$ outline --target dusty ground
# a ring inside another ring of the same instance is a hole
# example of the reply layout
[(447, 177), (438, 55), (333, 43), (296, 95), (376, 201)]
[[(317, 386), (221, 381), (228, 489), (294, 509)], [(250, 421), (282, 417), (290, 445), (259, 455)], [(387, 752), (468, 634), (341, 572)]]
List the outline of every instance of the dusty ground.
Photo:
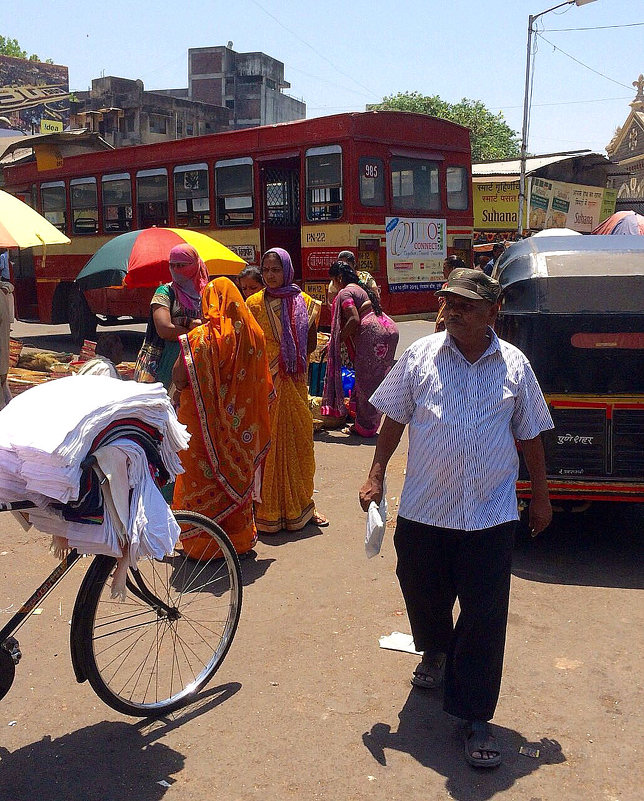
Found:
[[(101, 703), (87, 684), (76, 685), (68, 655), (69, 617), (86, 560), (60, 584), (18, 634), (24, 655), (12, 688), (0, 705), (0, 801), (110, 801), (305, 800), (454, 799), (476, 801), (497, 797), (519, 801), (637, 801), (641, 798), (642, 728), (642, 512), (631, 507), (595, 508), (590, 515), (558, 518), (550, 533), (517, 548), (503, 686), (495, 723), (505, 753), (502, 767), (490, 772), (475, 771), (464, 762), (458, 725), (442, 713), (439, 694), (410, 688), (409, 676), (417, 661), (413, 655), (378, 649), (379, 635), (409, 628), (395, 577), (392, 538), (387, 536), (381, 556), (367, 562), (363, 551), (364, 517), (356, 502), (356, 491), (372, 457), (373, 447), (332, 432), (317, 438), (317, 505), (332, 521), (328, 529), (309, 528), (300, 536), (276, 536), (258, 543), (256, 560), (244, 562), (244, 604), (238, 633), (223, 667), (195, 705), (160, 722), (137, 721), (117, 714)], [(0, 621), (5, 620), (54, 566), (44, 537), (24, 533), (9, 514), (0, 516)], [(389, 477), (389, 497), (397, 500), (403, 480), (404, 450), (395, 455)], [(526, 742), (540, 747), (538, 759), (518, 754)]]

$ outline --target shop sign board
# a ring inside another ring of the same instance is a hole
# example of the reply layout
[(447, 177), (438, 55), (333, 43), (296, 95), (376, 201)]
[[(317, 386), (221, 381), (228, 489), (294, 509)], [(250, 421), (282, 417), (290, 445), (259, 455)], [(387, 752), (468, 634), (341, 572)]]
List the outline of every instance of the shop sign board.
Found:
[(530, 211), (529, 223), (531, 229), (556, 228), (566, 228), (583, 233), (589, 233), (614, 210), (615, 200), (614, 191), (598, 187), (547, 180), (532, 177), (529, 207)]
[(439, 289), (443, 282), (442, 266), (447, 254), (447, 226), (446, 219), (386, 217), (386, 244), (388, 285), (390, 292), (413, 291), (429, 291)]
[[(474, 226), (475, 230), (492, 231), (497, 230), (501, 231), (516, 230), (518, 221), (519, 191), (519, 180), (515, 181), (490, 181), (482, 183), (473, 182), (473, 202)], [(524, 208), (524, 218), (523, 227), (526, 227), (527, 212)]]

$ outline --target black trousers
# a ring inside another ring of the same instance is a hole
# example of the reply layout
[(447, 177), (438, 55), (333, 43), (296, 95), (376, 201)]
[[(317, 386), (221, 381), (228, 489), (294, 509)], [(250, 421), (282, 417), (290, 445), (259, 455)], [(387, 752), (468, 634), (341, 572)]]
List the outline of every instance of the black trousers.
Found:
[[(394, 540), (398, 559), (397, 574), (405, 602), (416, 650), (446, 652), (444, 691), (444, 711), (466, 720), (489, 720), (493, 717), (500, 690), (508, 610), (512, 554), (516, 522), (511, 522), (478, 531), (464, 531), (430, 526), (398, 517)], [(458, 597), (460, 612), (457, 622), (453, 625), (453, 607)]]

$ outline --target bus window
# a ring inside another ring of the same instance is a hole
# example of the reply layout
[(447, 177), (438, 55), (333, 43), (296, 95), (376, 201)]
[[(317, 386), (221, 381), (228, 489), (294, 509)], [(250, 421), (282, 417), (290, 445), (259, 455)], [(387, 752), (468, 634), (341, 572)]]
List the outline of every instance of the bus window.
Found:
[(215, 187), (217, 214), (217, 222), (219, 226), (247, 226), (252, 225), (254, 217), (253, 182), (253, 160), (249, 157), (218, 161), (215, 165)]
[(142, 170), (136, 173), (136, 183), (138, 222), (139, 228), (147, 228), (155, 226), (168, 226), (168, 191), (167, 170), (163, 167), (158, 169)]
[(104, 175), (102, 181), (103, 227), (104, 232), (125, 232), (132, 229), (132, 203), (130, 173), (119, 173), (118, 174)]
[(306, 195), (307, 219), (313, 221), (339, 219), (343, 213), (342, 170), (342, 151), (339, 145), (311, 148), (306, 151)]
[(98, 230), (98, 208), (97, 187), (96, 178), (81, 178), (70, 180), (71, 209), (72, 217), (72, 234), (95, 234)]
[(437, 163), (422, 159), (399, 157), (392, 157), (391, 162), (391, 173), (393, 208), (401, 210), (411, 209), (422, 210), (436, 210), (440, 208), (439, 170)]
[(65, 185), (64, 181), (57, 181), (55, 182), (43, 183), (40, 187), (42, 213), (45, 218), (62, 232), (66, 232), (66, 208)]
[(210, 223), (210, 213), (208, 167), (204, 162), (199, 164), (183, 165), (174, 168), (174, 196), (176, 225), (181, 227), (198, 228), (208, 227)]
[(447, 196), (447, 205), (449, 209), (460, 210), (466, 210), (468, 207), (468, 189), (467, 170), (463, 167), (447, 167), (446, 174)]
[(359, 174), (360, 200), (363, 206), (383, 206), (385, 201), (384, 194), (384, 163), (380, 158), (364, 157), (359, 158)]

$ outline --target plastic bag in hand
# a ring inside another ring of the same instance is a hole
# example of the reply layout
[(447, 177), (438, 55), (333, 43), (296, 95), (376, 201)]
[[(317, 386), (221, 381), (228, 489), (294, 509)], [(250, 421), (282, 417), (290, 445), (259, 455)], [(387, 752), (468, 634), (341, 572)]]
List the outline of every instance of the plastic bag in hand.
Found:
[(365, 551), (368, 558), (372, 558), (380, 553), (386, 525), (387, 514), (386, 486), (383, 481), (383, 494), (379, 507), (373, 500), (370, 504), (367, 513), (365, 544)]

